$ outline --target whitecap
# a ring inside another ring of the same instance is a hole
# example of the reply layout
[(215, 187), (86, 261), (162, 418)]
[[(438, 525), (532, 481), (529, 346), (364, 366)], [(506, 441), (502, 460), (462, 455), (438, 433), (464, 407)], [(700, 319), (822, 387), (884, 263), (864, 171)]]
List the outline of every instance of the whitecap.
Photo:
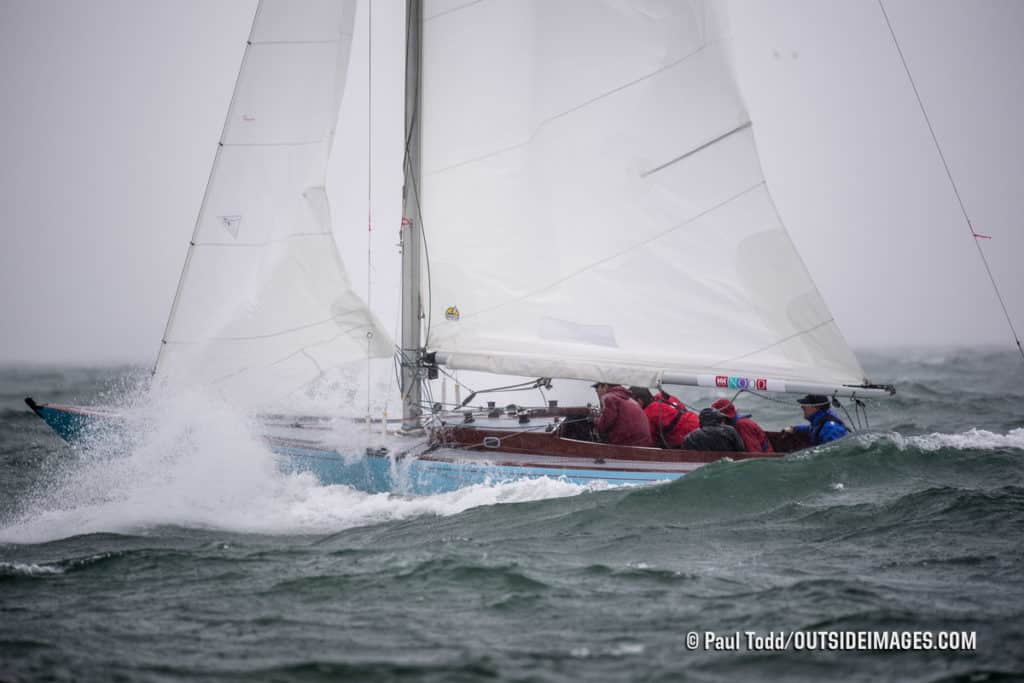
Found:
[(961, 450), (974, 449), (982, 450), (1003, 448), (1024, 449), (1024, 428), (1016, 428), (1005, 434), (1001, 434), (982, 429), (973, 428), (962, 433), (934, 433), (916, 436), (905, 436), (895, 432), (861, 436), (857, 438), (868, 445), (881, 440), (891, 441), (900, 450), (912, 448), (928, 451), (935, 451), (949, 448)]
[(27, 564), (11, 563), (0, 562), (0, 575), (6, 574), (10, 575), (35, 576), (56, 575), (65, 573), (63, 568), (49, 565)]

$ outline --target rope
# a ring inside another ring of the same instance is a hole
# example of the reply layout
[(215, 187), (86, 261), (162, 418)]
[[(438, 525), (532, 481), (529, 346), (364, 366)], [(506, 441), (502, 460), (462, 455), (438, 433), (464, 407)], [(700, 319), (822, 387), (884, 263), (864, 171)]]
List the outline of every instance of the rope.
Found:
[(978, 239), (990, 239), (992, 237), (975, 232), (971, 221), (948, 164), (942, 151), (932, 124), (924, 107), (923, 102), (904, 55), (898, 41), (882, 0), (877, 1), (915, 95), (917, 101), (953, 191), (984, 267), (1005, 317), (1021, 357), (1024, 359), (1024, 350), (1005, 303), (980, 243)]

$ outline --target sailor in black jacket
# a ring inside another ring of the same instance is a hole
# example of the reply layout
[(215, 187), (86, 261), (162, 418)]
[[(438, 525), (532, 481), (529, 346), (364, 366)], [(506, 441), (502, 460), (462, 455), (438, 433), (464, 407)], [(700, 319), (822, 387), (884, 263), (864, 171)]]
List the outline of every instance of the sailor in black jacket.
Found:
[(723, 414), (712, 408), (702, 409), (699, 415), (700, 428), (688, 434), (681, 447), (687, 450), (710, 451), (723, 451), (742, 452), (746, 450), (743, 440), (735, 429), (727, 424), (727, 420)]

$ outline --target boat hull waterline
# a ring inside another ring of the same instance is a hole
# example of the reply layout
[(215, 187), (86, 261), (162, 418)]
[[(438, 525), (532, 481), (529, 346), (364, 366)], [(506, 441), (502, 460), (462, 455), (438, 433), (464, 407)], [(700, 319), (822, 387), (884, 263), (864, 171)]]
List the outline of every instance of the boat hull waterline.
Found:
[[(652, 484), (674, 480), (707, 464), (727, 458), (734, 460), (782, 456), (786, 453), (724, 453), (612, 445), (562, 437), (556, 429), (546, 431), (518, 428), (447, 426), (434, 430), (431, 439), (417, 438), (404, 453), (390, 454), (384, 449), (369, 449), (364, 453), (343, 453), (315, 435), (328, 427), (282, 419), (262, 437), (274, 453), (280, 456), (279, 469), (289, 473), (309, 472), (325, 485), (346, 485), (365, 492), (428, 495), (452, 492), (472, 485), (487, 485), (545, 477), (577, 485), (593, 487)], [(58, 404), (39, 404), (30, 398), (25, 403), (61, 437), (73, 445), (91, 431), (117, 426), (124, 417), (109, 409)], [(794, 451), (782, 433), (769, 433), (777, 448)]]

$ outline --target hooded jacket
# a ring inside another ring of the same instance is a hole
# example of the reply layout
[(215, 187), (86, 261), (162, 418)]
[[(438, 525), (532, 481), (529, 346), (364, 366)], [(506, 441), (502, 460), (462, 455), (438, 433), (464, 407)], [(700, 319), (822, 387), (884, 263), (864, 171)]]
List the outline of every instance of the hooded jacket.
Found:
[(601, 398), (601, 414), (595, 426), (603, 441), (611, 444), (639, 446), (649, 446), (653, 445), (648, 421), (639, 405), (632, 397), (625, 387), (617, 385), (609, 388)]
[(742, 452), (746, 450), (742, 439), (734, 428), (725, 424), (726, 420), (725, 416), (713, 408), (706, 408), (699, 413), (700, 428), (690, 433), (683, 442), (683, 448), (688, 450), (711, 451)]
[(685, 405), (678, 399), (662, 392), (658, 393), (643, 411), (649, 423), (652, 441), (653, 445), (669, 448), (679, 448), (688, 434), (699, 427), (699, 420), (697, 414), (692, 411), (687, 410)]

